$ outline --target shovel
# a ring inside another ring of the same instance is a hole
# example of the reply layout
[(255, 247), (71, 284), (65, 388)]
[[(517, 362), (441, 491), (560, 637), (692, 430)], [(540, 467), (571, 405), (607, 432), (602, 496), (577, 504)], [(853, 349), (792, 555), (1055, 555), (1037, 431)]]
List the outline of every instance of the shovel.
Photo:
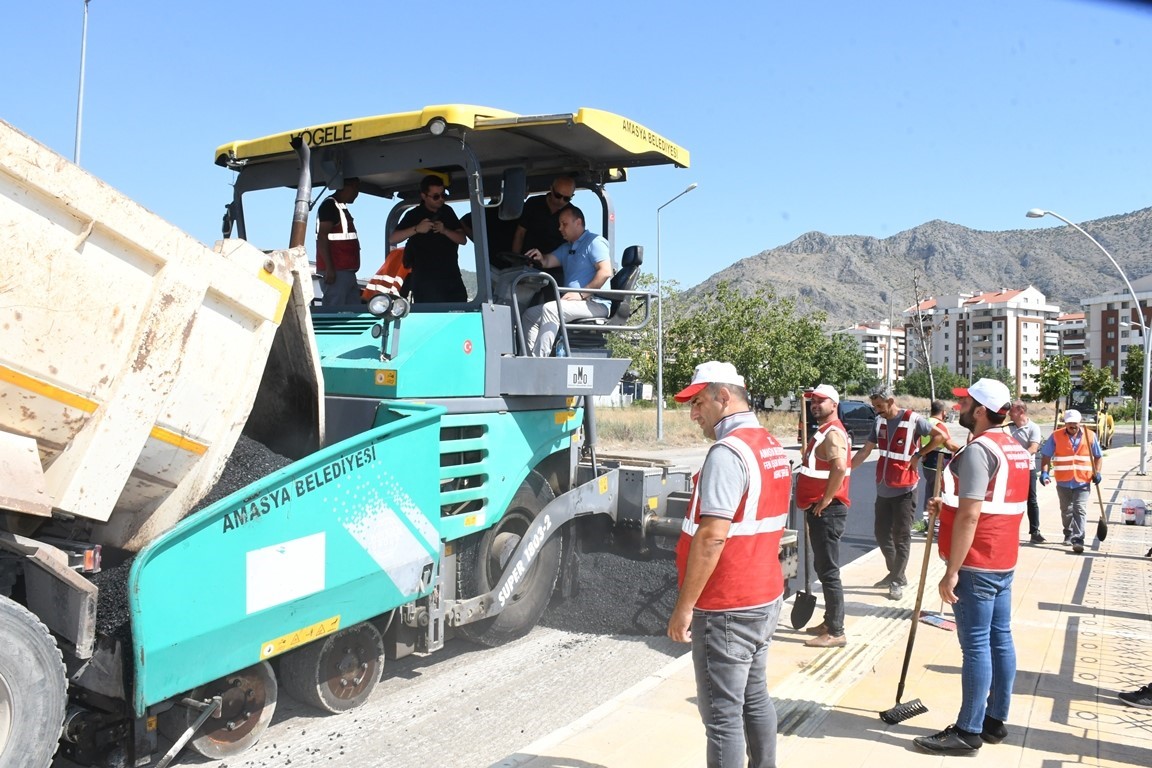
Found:
[(1108, 530), (1108, 525), (1105, 510), (1099, 485), (1095, 485), (1096, 493), (1100, 509), (1100, 516), (1097, 527), (1096, 535), (1097, 539), (1103, 542), (1107, 536)]
[[(807, 522), (807, 512), (803, 510), (798, 510), (803, 519), (802, 526), (798, 526), (798, 534), (802, 532), (804, 537), (805, 545), (804, 591), (796, 595), (791, 615), (791, 623), (794, 629), (799, 629), (807, 625), (813, 614), (816, 603), (816, 598), (810, 591), (811, 546)], [(802, 447), (801, 460), (804, 461), (803, 448), (807, 441), (807, 404), (802, 401), (801, 406), (801, 443)], [(791, 511), (797, 511), (795, 500), (795, 482), (791, 498)]]

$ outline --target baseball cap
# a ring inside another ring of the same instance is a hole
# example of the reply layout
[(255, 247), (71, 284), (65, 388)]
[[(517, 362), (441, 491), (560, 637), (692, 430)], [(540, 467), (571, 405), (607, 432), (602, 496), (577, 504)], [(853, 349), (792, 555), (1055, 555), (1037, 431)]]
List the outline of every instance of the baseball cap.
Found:
[(823, 399), (827, 399), (839, 404), (839, 396), (837, 390), (830, 385), (822, 384), (815, 387), (813, 390), (804, 392), (804, 398)]
[(717, 361), (710, 361), (697, 365), (690, 384), (673, 397), (678, 402), (687, 402), (694, 397), (710, 383), (728, 384), (745, 387), (745, 380), (736, 370), (735, 366), (730, 363)]
[(1010, 407), (1011, 395), (1007, 385), (995, 379), (983, 378), (966, 388), (953, 388), (953, 394), (958, 397), (970, 397), (984, 407), (995, 413), (1006, 413)]
[(1063, 420), (1066, 423), (1081, 423), (1082, 419), (1082, 415), (1077, 409), (1068, 409), (1064, 411)]

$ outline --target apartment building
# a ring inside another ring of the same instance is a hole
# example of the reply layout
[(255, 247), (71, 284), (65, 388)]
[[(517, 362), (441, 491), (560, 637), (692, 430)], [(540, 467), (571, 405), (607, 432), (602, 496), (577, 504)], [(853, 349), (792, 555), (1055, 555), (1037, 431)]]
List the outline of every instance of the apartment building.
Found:
[(860, 324), (835, 332), (853, 337), (862, 349), (867, 368), (878, 380), (891, 384), (903, 378), (905, 374), (905, 331), (901, 328), (892, 328), (888, 321), (877, 323), (868, 323)]
[(983, 365), (1008, 369), (1015, 376), (1016, 390), (1024, 396), (1039, 393), (1035, 378), (1039, 372), (1038, 361), (1059, 351), (1059, 337), (1056, 331), (1057, 306), (1048, 303), (1045, 295), (1033, 286), (1018, 290), (1002, 289), (990, 292), (946, 295), (925, 300), (903, 312), (909, 368), (940, 365), (969, 378), (975, 368)]
[(1069, 368), (1072, 383), (1080, 383), (1080, 374), (1088, 357), (1086, 316), (1084, 312), (1071, 312), (1058, 315), (1056, 323), (1056, 332), (1058, 339), (1059, 354), (1069, 358)]
[(1096, 367), (1109, 366), (1117, 379), (1125, 367), (1129, 348), (1133, 346), (1140, 348), (1144, 343), (1140, 318), (1142, 313), (1145, 323), (1152, 324), (1152, 274), (1132, 282), (1132, 287), (1140, 306), (1139, 312), (1134, 306), (1132, 296), (1128, 291), (1106, 294), (1086, 299), (1081, 302), (1085, 314), (1087, 359)]

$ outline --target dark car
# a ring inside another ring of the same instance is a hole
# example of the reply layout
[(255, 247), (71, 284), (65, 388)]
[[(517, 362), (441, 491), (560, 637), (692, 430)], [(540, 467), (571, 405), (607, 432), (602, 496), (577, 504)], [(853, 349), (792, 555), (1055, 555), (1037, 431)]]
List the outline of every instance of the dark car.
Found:
[[(853, 447), (863, 445), (870, 433), (875, 421), (877, 414), (870, 404), (865, 402), (845, 400), (838, 404), (838, 416), (848, 433)], [(807, 443), (816, 427), (815, 421), (808, 412), (807, 417), (808, 434), (803, 442)], [(798, 422), (798, 439), (800, 435), (800, 426)]]

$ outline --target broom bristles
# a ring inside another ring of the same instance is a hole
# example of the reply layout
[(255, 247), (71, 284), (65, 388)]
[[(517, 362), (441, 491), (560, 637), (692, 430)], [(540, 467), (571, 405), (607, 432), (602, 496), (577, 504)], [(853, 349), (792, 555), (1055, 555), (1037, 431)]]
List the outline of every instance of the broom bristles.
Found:
[(928, 710), (921, 700), (917, 698), (908, 702), (900, 703), (889, 709), (879, 713), (880, 718), (886, 723), (891, 724), (896, 724), (913, 717), (927, 712)]

